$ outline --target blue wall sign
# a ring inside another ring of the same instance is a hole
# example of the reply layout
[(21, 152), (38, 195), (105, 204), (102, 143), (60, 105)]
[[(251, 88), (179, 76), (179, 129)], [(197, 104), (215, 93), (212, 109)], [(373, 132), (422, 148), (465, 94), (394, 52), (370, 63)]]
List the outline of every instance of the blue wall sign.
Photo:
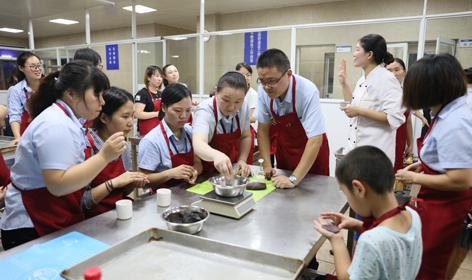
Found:
[(119, 70), (119, 61), (118, 48), (118, 44), (113, 44), (115, 45), (106, 45), (106, 60), (107, 70)]
[(261, 32), (251, 32), (245, 33), (244, 57), (245, 62), (252, 66), (256, 65), (257, 60), (261, 53), (267, 50), (267, 31), (263, 31)]

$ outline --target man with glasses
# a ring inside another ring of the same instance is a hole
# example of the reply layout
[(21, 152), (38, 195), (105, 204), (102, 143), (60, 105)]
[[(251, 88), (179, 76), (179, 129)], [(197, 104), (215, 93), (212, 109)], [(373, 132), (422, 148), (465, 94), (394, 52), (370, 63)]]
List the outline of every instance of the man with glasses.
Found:
[[(261, 156), (264, 160), (264, 170), (266, 174), (274, 175), (273, 182), (277, 188), (293, 188), (309, 173), (329, 176), (329, 149), (326, 134), (326, 129), (319, 101), (319, 92), (316, 86), (310, 81), (300, 76), (293, 74), (290, 65), (288, 58), (280, 49), (268, 49), (259, 56), (256, 66), (258, 73), (258, 101), (254, 115), (259, 123), (258, 132), (258, 145)], [(269, 129), (271, 117), (275, 119), (278, 132), (276, 158), (278, 168), (294, 171), (290, 177), (275, 174), (276, 172), (270, 165), (270, 152)]]

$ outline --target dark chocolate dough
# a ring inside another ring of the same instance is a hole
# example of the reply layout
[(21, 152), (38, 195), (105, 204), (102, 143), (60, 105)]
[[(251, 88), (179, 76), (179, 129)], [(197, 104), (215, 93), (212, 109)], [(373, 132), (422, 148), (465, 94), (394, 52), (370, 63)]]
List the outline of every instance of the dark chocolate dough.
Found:
[(255, 182), (247, 184), (246, 189), (251, 190), (265, 190), (267, 187), (265, 183)]
[(339, 227), (331, 224), (323, 224), (322, 227), (324, 229), (331, 232), (336, 233), (340, 232), (340, 231)]

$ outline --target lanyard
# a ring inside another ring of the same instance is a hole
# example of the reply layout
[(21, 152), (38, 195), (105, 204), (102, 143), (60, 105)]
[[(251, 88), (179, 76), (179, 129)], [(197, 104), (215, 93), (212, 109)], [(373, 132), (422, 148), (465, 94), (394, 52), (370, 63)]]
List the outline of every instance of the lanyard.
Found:
[[(222, 119), (220, 119), (220, 123), (222, 127), (224, 134), (225, 134), (227, 133), (223, 122), (222, 123)], [(234, 118), (233, 116), (231, 123), (231, 133), (233, 133), (233, 124)]]
[[(179, 154), (179, 152), (172, 138), (173, 137), (168, 138), (170, 139), (170, 141), (174, 148), (177, 154)], [(184, 150), (186, 154), (188, 152), (187, 147), (187, 139), (185, 136), (184, 141), (185, 141), (184, 144)]]

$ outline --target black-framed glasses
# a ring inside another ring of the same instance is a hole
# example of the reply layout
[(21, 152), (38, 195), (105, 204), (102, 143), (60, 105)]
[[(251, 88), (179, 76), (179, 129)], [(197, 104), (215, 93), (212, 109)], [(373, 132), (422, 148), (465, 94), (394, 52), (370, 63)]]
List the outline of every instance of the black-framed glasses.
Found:
[(42, 70), (44, 67), (44, 65), (40, 64), (41, 65), (36, 65), (24, 66), (27, 67), (31, 70), (34, 71), (38, 70)]
[(270, 82), (262, 82), (259, 77), (256, 81), (256, 83), (263, 86), (264, 87), (275, 87), (285, 74), (290, 68), (288, 68), (288, 69), (284, 71), (280, 78), (276, 81)]

